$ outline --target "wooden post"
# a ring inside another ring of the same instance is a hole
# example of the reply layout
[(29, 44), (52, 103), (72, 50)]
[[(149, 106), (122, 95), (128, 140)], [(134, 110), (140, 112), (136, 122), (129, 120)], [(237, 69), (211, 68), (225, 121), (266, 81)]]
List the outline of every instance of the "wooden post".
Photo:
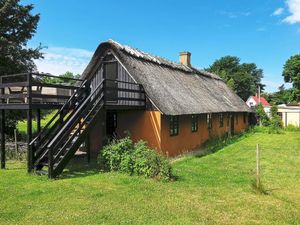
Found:
[(17, 131), (18, 130), (14, 129), (14, 138), (15, 144), (15, 148), (16, 156), (18, 153), (18, 149), (17, 136)]
[(256, 185), (258, 189), (260, 186), (260, 155), (259, 144), (257, 144), (256, 147)]
[(3, 110), (1, 110), (1, 119), (0, 117), (1, 121), (1, 169), (5, 169), (6, 163), (5, 141), (5, 111)]
[(27, 80), (28, 84), (27, 89), (28, 101), (27, 120), (27, 140), (28, 158), (27, 156), (28, 163), (27, 161), (28, 167), (28, 171), (29, 173), (33, 171), (33, 150), (30, 145), (30, 143), (32, 139), (32, 82), (31, 84), (32, 79), (31, 79), (32, 77), (30, 73), (27, 76)]
[[(1, 155), (0, 153), (1, 159), (1, 169), (5, 169), (6, 163), (5, 140), (5, 110), (1, 110), (0, 120), (0, 124), (1, 140)], [(4, 94), (5, 92), (4, 88), (1, 88), (0, 92), (2, 93), (0, 94)], [(2, 85), (2, 77), (0, 77), (0, 82)], [(2, 99), (2, 104), (4, 103), (4, 99)]]
[(41, 131), (41, 110), (39, 109), (37, 109), (37, 133), (39, 134)]

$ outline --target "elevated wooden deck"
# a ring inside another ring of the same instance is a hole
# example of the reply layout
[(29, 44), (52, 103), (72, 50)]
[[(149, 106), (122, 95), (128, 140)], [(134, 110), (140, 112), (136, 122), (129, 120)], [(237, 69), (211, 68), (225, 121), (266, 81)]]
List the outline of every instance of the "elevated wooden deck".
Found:
[[(77, 88), (78, 89), (83, 80), (79, 79), (71, 78), (64, 78), (51, 75), (47, 74), (29, 73), (21, 73), (23, 74), (6, 75), (0, 77), (0, 109), (56, 109), (61, 108), (63, 104), (67, 101)], [(51, 78), (59, 79), (60, 83), (51, 83), (50, 80)]]

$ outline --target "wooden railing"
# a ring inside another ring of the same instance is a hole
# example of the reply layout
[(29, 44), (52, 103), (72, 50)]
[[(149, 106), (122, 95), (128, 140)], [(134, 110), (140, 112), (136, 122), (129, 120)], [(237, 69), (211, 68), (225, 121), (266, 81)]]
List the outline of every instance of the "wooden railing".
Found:
[[(74, 78), (59, 77), (52, 75), (48, 74), (30, 73), (19, 73), (21, 74), (6, 75), (0, 76), (0, 90), (1, 88), (0, 99), (3, 104), (56, 104), (62, 105), (68, 100), (75, 90), (79, 88), (83, 80)], [(55, 78), (57, 83), (50, 82)]]
[[(84, 81), (79, 89), (78, 89), (55, 115), (38, 135), (35, 139), (32, 140), (29, 146), (33, 156), (33, 165), (36, 170), (40, 170), (44, 165), (48, 166), (48, 174), (51, 179), (59, 175), (63, 170), (70, 159), (82, 143), (86, 138), (90, 129), (95, 125), (98, 113), (105, 106), (124, 106), (137, 107), (135, 106), (145, 107), (145, 93), (141, 85), (134, 83), (125, 82), (115, 80), (109, 80), (105, 79), (94, 88), (96, 89), (90, 90), (89, 81)], [(122, 87), (123, 83), (127, 83), (127, 87)]]

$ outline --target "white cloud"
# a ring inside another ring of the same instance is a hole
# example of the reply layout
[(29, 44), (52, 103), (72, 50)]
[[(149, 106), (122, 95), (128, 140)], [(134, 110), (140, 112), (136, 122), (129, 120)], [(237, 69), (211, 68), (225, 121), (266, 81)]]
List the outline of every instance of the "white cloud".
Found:
[(282, 21), (291, 24), (296, 24), (294, 23), (300, 22), (300, 0), (286, 0), (286, 2), (288, 6), (289, 10), (291, 14), (291, 15), (287, 17)]
[(274, 16), (278, 16), (282, 14), (284, 12), (284, 8), (279, 8), (275, 10), (272, 15)]
[(81, 74), (87, 65), (91, 58), (93, 54), (93, 52), (82, 49), (69, 48), (59, 47), (50, 47), (43, 50), (44, 55), (44, 59), (39, 60), (35, 60), (36, 65), (39, 72), (49, 73), (51, 74), (58, 75), (63, 74), (68, 71), (77, 74)]

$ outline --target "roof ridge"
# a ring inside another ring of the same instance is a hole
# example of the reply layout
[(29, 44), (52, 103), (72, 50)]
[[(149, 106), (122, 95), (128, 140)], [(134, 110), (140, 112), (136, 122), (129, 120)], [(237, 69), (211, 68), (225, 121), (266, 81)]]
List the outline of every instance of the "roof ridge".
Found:
[(218, 75), (193, 67), (190, 67), (170, 60), (166, 58), (145, 52), (137, 48), (134, 48), (130, 46), (126, 45), (124, 45), (112, 39), (109, 39), (108, 42), (112, 44), (119, 49), (134, 57), (146, 60), (159, 65), (164, 65), (172, 68), (175, 69), (190, 73), (195, 73), (215, 79), (222, 80)]

